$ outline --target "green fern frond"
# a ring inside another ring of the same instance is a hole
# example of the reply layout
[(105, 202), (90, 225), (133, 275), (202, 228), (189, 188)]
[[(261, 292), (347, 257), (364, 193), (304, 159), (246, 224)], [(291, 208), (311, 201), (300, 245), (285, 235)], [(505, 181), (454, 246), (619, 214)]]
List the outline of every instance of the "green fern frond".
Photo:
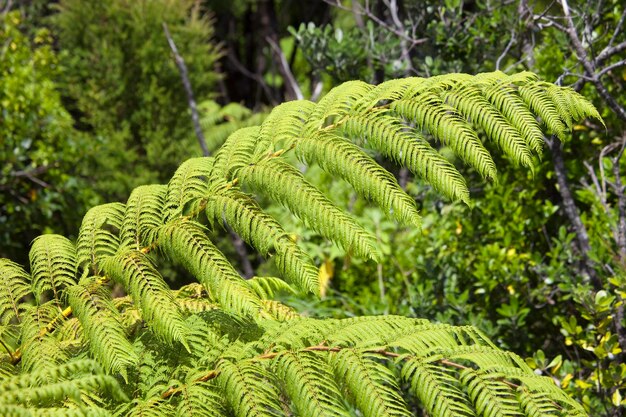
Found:
[(461, 371), (460, 380), (466, 389), (471, 400), (478, 414), (487, 417), (512, 417), (523, 416), (517, 400), (511, 387), (502, 381), (504, 375), (497, 373), (484, 372), (468, 368)]
[(412, 224), (417, 227), (421, 227), (421, 219), (413, 199), (402, 190), (393, 176), (379, 165), (357, 146), (334, 134), (328, 133), (314, 139), (303, 138), (295, 149), (298, 156), (309, 163), (316, 162), (324, 170), (345, 180), (353, 186), (360, 195), (373, 201), (378, 205), (391, 217), (406, 225)]
[(218, 221), (222, 219), (245, 241), (255, 248), (265, 257), (272, 257), (279, 271), (289, 280), (303, 290), (316, 294), (319, 290), (319, 285), (317, 279), (317, 269), (310, 258), (290, 237), (280, 224), (262, 210), (254, 199), (235, 188), (231, 188), (226, 185), (217, 183), (211, 190), (206, 209), (207, 217)]
[(121, 317), (112, 302), (110, 293), (107, 289), (96, 282), (88, 282), (70, 287), (66, 291), (68, 302), (83, 328), (92, 354), (105, 368), (110, 373), (119, 373), (126, 379), (126, 369), (135, 364), (138, 360), (129, 341), (127, 340), (121, 325)]
[(120, 203), (111, 203), (103, 205), (97, 206), (89, 210), (84, 217), (80, 229), (77, 244), (77, 257), (79, 268), (85, 268), (94, 275), (98, 275), (100, 268), (98, 264), (101, 258), (107, 256), (111, 256), (115, 254), (120, 244), (119, 234), (122, 227), (125, 206)]
[(5, 326), (14, 320), (18, 322), (21, 321), (21, 314), (27, 306), (20, 302), (25, 297), (31, 292), (31, 277), (21, 266), (7, 259), (0, 258), (0, 324)]
[(444, 145), (449, 146), (459, 158), (474, 168), (485, 178), (496, 180), (497, 176), (496, 166), (490, 154), (481, 143), (472, 127), (456, 113), (452, 107), (444, 103), (442, 99), (435, 93), (426, 92), (414, 99), (401, 99), (391, 103), (390, 108), (394, 113), (416, 124), (418, 128), (429, 133)]
[(298, 415), (313, 415), (322, 417), (345, 416), (350, 415), (344, 404), (340, 390), (334, 379), (333, 370), (329, 365), (324, 356), (314, 352), (291, 352), (287, 351), (276, 356), (272, 363), (272, 367), (281, 381), (288, 396), (293, 402)]
[[(47, 404), (60, 405), (63, 400), (68, 397), (81, 404), (81, 393), (101, 391), (108, 393), (114, 401), (128, 401), (127, 397), (113, 377), (104, 374), (95, 362), (87, 360), (78, 360), (54, 367), (48, 367), (31, 374), (23, 374), (18, 376), (0, 380), (0, 411), (3, 406), (27, 404), (45, 406)], [(45, 409), (40, 410), (45, 413)]]
[(518, 90), (521, 97), (530, 109), (534, 111), (541, 119), (544, 124), (548, 127), (549, 131), (557, 136), (562, 140), (566, 140), (567, 127), (563, 122), (559, 113), (551, 97), (547, 92), (545, 86), (551, 84), (538, 82), (521, 85)]
[(52, 336), (47, 331), (49, 325), (57, 320), (59, 311), (57, 305), (49, 302), (38, 306), (29, 306), (24, 316), (21, 328), (21, 338), (22, 342), (21, 353), (21, 360), (23, 369), (27, 371), (36, 370), (40, 371), (48, 369), (67, 360), (69, 354), (62, 347), (61, 342)]
[(259, 137), (259, 147), (275, 144), (272, 149), (274, 151), (281, 149), (287, 149), (295, 145), (299, 137), (301, 137), (312, 110), (316, 107), (316, 104), (308, 101), (299, 100), (301, 101), (293, 101), (281, 104), (273, 109), (262, 125), (258, 133)]
[(332, 354), (330, 359), (336, 374), (354, 398), (358, 409), (362, 411), (365, 416), (375, 417), (398, 416), (411, 416), (405, 401), (399, 394), (399, 388), (395, 376), (385, 365), (379, 362), (380, 356), (350, 349), (343, 349), (337, 353)]
[(271, 158), (243, 168), (236, 173), (242, 184), (252, 188), (260, 194), (268, 197), (286, 207), (298, 217), (306, 221), (309, 226), (323, 236), (342, 245), (346, 250), (351, 250), (360, 257), (378, 260), (382, 255), (378, 249), (375, 236), (360, 225), (352, 216), (340, 209), (313, 185), (309, 183), (299, 171), (291, 165), (277, 158)]
[(168, 223), (159, 230), (159, 246), (172, 258), (178, 261), (200, 281), (209, 293), (211, 298), (219, 302), (220, 306), (227, 311), (249, 314), (254, 314), (261, 310), (260, 300), (219, 250), (209, 239), (204, 232), (202, 225), (191, 221), (180, 220)]
[(280, 278), (272, 277), (253, 277), (247, 281), (252, 290), (262, 299), (271, 299), (281, 292), (294, 294), (295, 290), (288, 284)]
[(263, 113), (254, 113), (244, 106), (238, 103), (231, 103), (221, 106), (213, 100), (208, 100), (199, 104), (198, 108), (200, 115), (199, 123), (203, 131), (208, 150), (212, 152), (217, 149), (223, 144), (230, 134), (241, 128), (258, 125), (262, 123), (267, 114)]
[(445, 102), (453, 107), (462, 115), (474, 125), (483, 129), (488, 137), (497, 144), (500, 149), (512, 160), (528, 168), (532, 168), (532, 156), (531, 151), (524, 140), (519, 133), (503, 116), (487, 99), (482, 96), (481, 91), (477, 88), (472, 86), (468, 86), (463, 88), (447, 91), (443, 93)]
[(33, 293), (38, 301), (40, 300), (43, 293), (47, 291), (52, 291), (53, 297), (59, 304), (60, 299), (59, 294), (63, 288), (73, 285), (76, 281), (77, 268), (76, 249), (73, 243), (61, 235), (49, 234), (37, 237), (33, 242), (29, 254), (32, 278)]
[[(493, 142), (515, 162), (530, 167), (543, 139), (536, 117), (561, 138), (580, 117), (600, 117), (594, 107), (574, 91), (538, 81), (530, 72), (509, 76), (497, 72), (472, 76), (464, 74), (396, 80), (374, 86), (361, 82), (348, 82), (330, 91), (318, 104), (300, 99), (277, 107), (259, 127), (248, 127), (231, 134), (214, 158), (195, 158), (181, 165), (168, 184), (136, 188), (126, 203), (107, 204), (90, 210), (83, 220), (76, 248), (67, 239), (50, 235), (35, 239), (31, 253), (33, 283), (27, 271), (7, 260), (0, 260), (0, 334), (7, 354), (0, 353), (0, 413), (20, 415), (113, 415), (117, 416), (210, 415), (262, 416), (297, 415), (304, 417), (324, 415), (406, 416), (414, 413), (411, 397), (432, 417), (465, 416), (491, 417), (557, 415), (565, 417), (583, 416), (585, 411), (547, 378), (536, 376), (519, 356), (500, 350), (477, 329), (391, 316), (332, 319), (307, 319), (273, 297), (292, 288), (318, 293), (318, 271), (311, 259), (277, 221), (265, 212), (250, 191), (279, 202), (304, 221), (307, 226), (360, 257), (380, 258), (375, 237), (304, 178), (304, 167), (291, 165), (294, 156), (350, 183), (357, 193), (373, 201), (388, 215), (406, 224), (420, 224), (415, 201), (401, 189), (395, 178), (371, 157), (375, 152), (406, 167), (452, 199), (469, 202), (468, 187), (458, 170), (431, 146), (430, 137), (452, 148), (459, 158), (487, 178), (496, 179), (496, 167), (482, 140)], [(224, 222), (265, 257), (274, 259), (281, 277), (244, 280), (210, 238)], [(153, 263), (164, 255), (185, 267), (198, 282), (172, 291)], [(104, 370), (74, 360), (88, 355), (85, 345)], [(124, 294), (112, 300), (107, 286), (112, 278)], [(41, 302), (50, 293), (52, 301)]]
[(103, 263), (103, 268), (106, 273), (122, 284), (140, 310), (142, 317), (154, 332), (169, 343), (180, 342), (189, 350), (185, 339), (187, 331), (182, 314), (171, 293), (169, 288), (150, 260), (141, 251), (127, 251), (108, 258)]
[(196, 382), (195, 380), (201, 377), (201, 373), (196, 371), (194, 375), (193, 372), (188, 379), (188, 383), (181, 386), (180, 397), (176, 410), (175, 417), (203, 416), (222, 417), (226, 417), (227, 415), (224, 409), (223, 398), (220, 394), (218, 388), (210, 382)]
[(364, 115), (350, 116), (342, 126), (342, 133), (356, 141), (360, 141), (383, 155), (396, 161), (399, 165), (407, 167), (411, 172), (419, 176), (429, 183), (438, 191), (453, 200), (459, 200), (469, 204), (469, 192), (465, 180), (455, 167), (430, 146), (420, 133), (398, 122), (395, 118), (382, 114), (385, 111), (380, 111), (381, 114), (374, 118)]
[(453, 373), (444, 367), (439, 366), (438, 362), (441, 358), (437, 356), (432, 356), (428, 359), (416, 358), (409, 358), (405, 360), (401, 370), (402, 379), (407, 382), (428, 413), (433, 416), (473, 416), (477, 414), (459, 386), (458, 382)]
[(258, 140), (261, 127), (247, 127), (239, 130), (230, 135), (224, 144), (216, 154), (211, 177), (229, 180), (233, 180), (232, 173), (252, 162)]
[(517, 93), (513, 77), (508, 77), (504, 76), (492, 84), (487, 86), (482, 86), (482, 92), (486, 99), (490, 101), (506, 119), (520, 134), (530, 148), (535, 152), (540, 153), (543, 147), (543, 134), (535, 117)]
[(156, 230), (163, 224), (164, 218), (164, 207), (167, 188), (163, 185), (152, 185), (138, 187), (134, 189), (127, 201), (120, 236), (121, 246), (136, 250), (140, 250), (142, 247), (149, 246), (156, 240)]
[(181, 164), (167, 185), (167, 192), (164, 209), (165, 213), (164, 221), (168, 221), (183, 215), (183, 211), (189, 202), (206, 196), (208, 189), (208, 183), (207, 179), (211, 172), (213, 165), (213, 158), (208, 157), (190, 158), (182, 164)]
[(222, 394), (225, 398), (229, 406), (237, 417), (266, 417), (281, 416), (282, 407), (279, 398), (279, 393), (275, 384), (268, 383), (267, 379), (269, 376), (265, 369), (260, 364), (252, 362), (234, 362), (228, 359), (222, 359), (219, 363), (217, 368), (220, 372), (218, 380)]

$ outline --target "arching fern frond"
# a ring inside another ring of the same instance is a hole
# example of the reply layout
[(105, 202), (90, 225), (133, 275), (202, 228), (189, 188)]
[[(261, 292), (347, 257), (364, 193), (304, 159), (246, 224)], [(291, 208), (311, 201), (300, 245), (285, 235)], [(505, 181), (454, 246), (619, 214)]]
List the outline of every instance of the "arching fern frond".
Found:
[(249, 287), (219, 250), (209, 239), (204, 232), (203, 226), (191, 221), (181, 220), (166, 224), (159, 232), (160, 247), (173, 258), (177, 260), (202, 283), (212, 299), (217, 300), (225, 310), (246, 314), (254, 314), (261, 310), (260, 300)]
[(85, 268), (96, 276), (100, 270), (98, 263), (101, 257), (110, 256), (115, 254), (120, 244), (119, 233), (122, 227), (123, 219), (125, 208), (123, 204), (119, 203), (110, 203), (92, 208), (88, 211), (83, 219), (77, 243), (77, 258), (79, 267)]
[(124, 333), (119, 313), (113, 305), (110, 294), (107, 289), (96, 282), (88, 282), (70, 287), (66, 292), (69, 304), (82, 326), (91, 351), (98, 361), (103, 364), (107, 371), (115, 374), (119, 373), (126, 379), (126, 369), (135, 364), (138, 360), (129, 341)]
[(26, 307), (21, 301), (25, 297), (31, 292), (30, 275), (19, 265), (7, 259), (0, 259), (0, 324), (6, 325), (15, 320), (19, 322), (21, 313)]
[(103, 263), (103, 268), (106, 273), (124, 286), (129, 293), (135, 304), (139, 307), (143, 319), (150, 325), (152, 330), (169, 343), (179, 342), (186, 346), (186, 329), (183, 316), (171, 293), (169, 288), (150, 260), (141, 251), (126, 251), (105, 259)]
[(167, 187), (163, 185), (151, 185), (136, 188), (131, 194), (126, 204), (120, 235), (120, 244), (125, 247), (135, 250), (140, 250), (142, 247), (149, 246), (156, 240), (156, 231), (163, 224), (164, 218), (164, 209)]
[(319, 288), (317, 280), (317, 269), (310, 258), (289, 236), (282, 226), (260, 208), (254, 199), (238, 190), (219, 183), (211, 189), (211, 195), (208, 199), (206, 211), (209, 219), (218, 221), (222, 219), (245, 241), (255, 248), (264, 256), (273, 258), (277, 267), (282, 275), (302, 289), (316, 294)]
[(42, 294), (46, 291), (51, 291), (58, 304), (60, 299), (59, 295), (61, 289), (75, 284), (77, 269), (76, 249), (73, 243), (66, 238), (59, 235), (50, 234), (40, 236), (33, 241), (29, 256), (30, 260), (32, 279), (33, 292), (37, 300), (41, 299)]

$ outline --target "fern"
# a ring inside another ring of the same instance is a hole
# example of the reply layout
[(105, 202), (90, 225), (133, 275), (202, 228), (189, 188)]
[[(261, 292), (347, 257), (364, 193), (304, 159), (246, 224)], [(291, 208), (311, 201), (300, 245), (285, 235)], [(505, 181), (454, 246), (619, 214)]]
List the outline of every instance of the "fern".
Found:
[[(599, 116), (593, 106), (571, 90), (537, 80), (533, 74), (487, 74), (398, 79), (374, 86), (356, 80), (332, 89), (318, 104), (303, 100), (283, 104), (270, 113), (260, 126), (243, 128), (229, 135), (214, 157), (194, 158), (182, 164), (167, 185), (140, 186), (126, 201), (94, 207), (85, 215), (76, 244), (59, 235), (44, 235), (34, 240), (30, 255), (30, 272), (8, 260), (0, 260), (0, 339), (7, 354), (0, 357), (0, 415), (100, 416), (231, 415), (241, 416), (322, 415), (407, 416), (422, 409), (432, 416), (584, 416), (581, 406), (567, 396), (549, 379), (534, 375), (521, 358), (499, 349), (477, 330), (394, 316), (318, 320), (304, 317), (273, 298), (281, 291), (320, 293), (316, 264), (282, 224), (264, 211), (261, 201), (273, 200), (304, 221), (312, 229), (357, 256), (377, 260), (382, 256), (374, 235), (308, 181), (302, 171), (311, 163), (353, 186), (357, 193), (380, 206), (389, 217), (407, 225), (420, 225), (416, 202), (373, 157), (374, 152), (407, 168), (449, 198), (469, 203), (467, 183), (454, 165), (439, 154), (434, 143), (447, 145), (466, 163), (488, 179), (496, 180), (496, 167), (489, 150), (494, 145), (511, 160), (531, 170), (535, 153), (541, 150), (542, 133), (537, 116), (548, 131), (562, 137), (578, 118)], [(245, 281), (210, 237), (221, 226), (227, 226), (274, 264), (281, 277), (257, 277)], [(174, 291), (168, 287), (157, 266), (163, 256), (183, 266), (198, 282)], [(207, 128), (222, 116), (204, 122)]]

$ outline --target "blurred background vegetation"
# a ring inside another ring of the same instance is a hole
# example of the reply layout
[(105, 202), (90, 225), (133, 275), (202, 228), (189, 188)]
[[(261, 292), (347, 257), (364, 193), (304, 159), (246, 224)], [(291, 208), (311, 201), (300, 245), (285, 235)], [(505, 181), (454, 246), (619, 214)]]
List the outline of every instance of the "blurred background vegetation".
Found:
[[(210, 153), (236, 128), (260, 123), (269, 108), (283, 101), (301, 98), (315, 100), (342, 80), (359, 79), (374, 83), (405, 76), (431, 76), (451, 72), (534, 71), (546, 80), (573, 87), (595, 102), (606, 124), (578, 124), (567, 141), (546, 137), (546, 151), (533, 176), (503, 159), (499, 184), (484, 183), (470, 169), (461, 167), (472, 185), (473, 207), (446, 202), (403, 170), (387, 165), (419, 203), (425, 221), (421, 231), (401, 228), (355, 196), (347, 186), (311, 167), (306, 174), (310, 180), (331, 187), (333, 198), (378, 234), (386, 257), (381, 265), (356, 259), (305, 230), (297, 219), (285, 219), (308, 252), (315, 256), (325, 283), (323, 300), (295, 298), (288, 300), (309, 315), (398, 314), (428, 318), (447, 323), (476, 325), (505, 348), (512, 349), (575, 396), (595, 416), (621, 416), (626, 406), (626, 333), (623, 302), (626, 297), (626, 204), (623, 182), (626, 135), (626, 10), (623, 0), (471, 0), (371, 0), (367, 1), (233, 0), (0, 0), (0, 256), (25, 262), (32, 238), (45, 232), (74, 235), (87, 208), (102, 201), (123, 201), (135, 185), (166, 181), (183, 160), (203, 154), (192, 121), (189, 98), (162, 24), (166, 23), (186, 70), (199, 112), (199, 124)], [(226, 230), (220, 240), (224, 251), (235, 256), (244, 275), (274, 273), (264, 260), (230, 238)], [(184, 284), (187, 278), (174, 267), (169, 278), (173, 286)], [(440, 152), (455, 161), (445, 147)]]

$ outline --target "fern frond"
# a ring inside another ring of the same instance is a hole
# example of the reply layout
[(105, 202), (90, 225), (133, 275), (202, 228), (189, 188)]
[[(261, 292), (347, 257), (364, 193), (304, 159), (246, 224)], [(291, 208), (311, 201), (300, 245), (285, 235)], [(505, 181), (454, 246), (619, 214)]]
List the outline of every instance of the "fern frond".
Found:
[(489, 139), (495, 142), (502, 151), (513, 161), (520, 164), (525, 167), (532, 168), (532, 155), (526, 143), (517, 130), (509, 124), (503, 116), (487, 99), (483, 97), (480, 90), (473, 86), (466, 86), (464, 87), (444, 92), (443, 95), (445, 102), (453, 107), (471, 123), (483, 129)]
[(123, 219), (125, 208), (122, 203), (110, 203), (103, 205), (97, 206), (89, 210), (84, 217), (81, 226), (77, 243), (77, 259), (79, 267), (88, 269), (94, 275), (98, 275), (100, 268), (98, 263), (102, 257), (115, 255), (120, 244), (119, 234), (122, 227)]
[(543, 134), (535, 117), (517, 93), (517, 90), (514, 84), (515, 77), (506, 77), (503, 73), (501, 78), (499, 78), (490, 85), (482, 86), (482, 93), (502, 114), (513, 127), (515, 127), (530, 148), (535, 152), (540, 153), (543, 147)]
[(402, 379), (410, 384), (411, 388), (425, 408), (429, 415), (434, 416), (472, 416), (476, 415), (475, 411), (464, 393), (460, 388), (457, 380), (454, 374), (437, 363), (440, 357), (433, 356), (427, 359), (409, 358), (405, 361), (401, 371)]
[(211, 298), (219, 302), (222, 308), (229, 311), (247, 314), (254, 314), (261, 310), (260, 300), (218, 249), (209, 239), (204, 232), (204, 228), (199, 224), (192, 221), (180, 220), (164, 225), (159, 232), (159, 245), (169, 256), (179, 262), (199, 280), (210, 294)]
[(436, 94), (431, 92), (426, 92), (414, 99), (401, 99), (391, 103), (390, 108), (394, 113), (416, 124), (418, 128), (429, 133), (444, 145), (449, 146), (459, 158), (474, 168), (485, 178), (496, 180), (497, 176), (496, 166), (490, 154), (481, 143), (472, 127), (465, 120), (460, 117), (452, 107), (444, 103), (442, 99)]
[(380, 357), (376, 355), (357, 351), (350, 349), (343, 349), (339, 352), (331, 354), (330, 359), (336, 374), (354, 397), (357, 406), (364, 416), (378, 417), (393, 416), (411, 416), (404, 399), (399, 394), (399, 388), (394, 375), (385, 365), (379, 362)]
[(492, 373), (475, 370), (468, 368), (461, 371), (460, 380), (467, 391), (469, 397), (478, 413), (483, 416), (488, 417), (512, 417), (523, 416), (515, 395), (511, 388), (501, 380), (504, 375), (497, 373)]
[(188, 349), (186, 342), (186, 328), (183, 317), (166, 283), (149, 259), (139, 251), (127, 251), (108, 258), (103, 263), (103, 269), (118, 282), (122, 284), (140, 310), (142, 317), (154, 332), (169, 343), (180, 342)]
[(367, 346), (363, 343), (369, 340), (376, 340), (378, 344), (388, 341), (387, 339), (397, 334), (405, 334), (413, 329), (419, 323), (429, 323), (428, 321), (398, 316), (367, 316), (365, 317), (356, 317), (342, 320), (336, 323), (324, 336), (331, 344), (345, 346), (358, 345), (362, 347)]
[(561, 116), (556, 107), (553, 100), (547, 92), (546, 86), (551, 84), (540, 82), (535, 82), (522, 85), (518, 88), (520, 96), (524, 101), (528, 107), (532, 109), (541, 119), (544, 124), (548, 127), (549, 131), (557, 136), (562, 140), (566, 139), (567, 126), (562, 121)]
[[(316, 104), (309, 101), (300, 100), (283, 103), (273, 109), (262, 125), (258, 132), (259, 140), (258, 138), (259, 147), (267, 146), (267, 144), (275, 144), (272, 148), (273, 152), (279, 149), (287, 149), (293, 146), (302, 135), (307, 121), (310, 117), (311, 112), (316, 108)], [(267, 149), (256, 149), (262, 151)]]
[(232, 179), (232, 173), (245, 166), (251, 162), (253, 158), (261, 129), (260, 127), (247, 127), (239, 130), (230, 135), (224, 144), (216, 154), (213, 166), (212, 177), (230, 180)]
[(121, 246), (135, 250), (139, 250), (143, 247), (151, 245), (156, 238), (156, 230), (163, 224), (164, 218), (164, 207), (167, 188), (163, 185), (150, 185), (135, 188), (127, 201), (120, 236)]
[(301, 173), (291, 165), (277, 158), (269, 158), (252, 165), (246, 166), (238, 171), (237, 175), (242, 183), (252, 188), (260, 194), (267, 196), (286, 207), (297, 216), (306, 221), (308, 225), (322, 235), (338, 243), (348, 250), (353, 250), (358, 256), (378, 260), (382, 255), (378, 249), (375, 236), (365, 229), (351, 216), (337, 207), (318, 189), (307, 181)]
[(299, 142), (296, 151), (297, 155), (308, 163), (316, 162), (320, 167), (331, 174), (336, 175), (350, 183), (360, 195), (373, 201), (383, 209), (389, 216), (406, 225), (410, 224), (420, 227), (421, 219), (413, 199), (402, 190), (394, 177), (380, 166), (357, 146), (334, 134), (328, 133), (314, 139), (304, 138)]
[(188, 380), (189, 382), (181, 387), (178, 404), (176, 408), (176, 417), (187, 417), (191, 416), (206, 417), (226, 417), (227, 415), (224, 409), (223, 398), (217, 386), (210, 382), (195, 382), (201, 375), (197, 371), (189, 376)]
[(132, 346), (124, 334), (120, 315), (113, 305), (109, 291), (103, 286), (96, 282), (80, 284), (68, 288), (66, 292), (69, 305), (73, 308), (73, 313), (79, 320), (84, 330), (93, 356), (102, 364), (109, 373), (119, 373), (126, 379), (126, 369), (138, 361)]
[(190, 159), (181, 164), (167, 185), (167, 192), (164, 210), (165, 212), (164, 221), (168, 221), (182, 215), (185, 208), (190, 201), (201, 199), (207, 195), (208, 189), (208, 177), (213, 166), (213, 158), (207, 157), (201, 157)]
[(236, 189), (218, 184), (211, 190), (211, 194), (206, 209), (208, 219), (224, 220), (241, 238), (255, 248), (265, 257), (271, 256), (280, 272), (288, 279), (303, 290), (316, 294), (319, 290), (319, 285), (317, 281), (317, 269), (308, 255), (297, 245), (277, 222), (260, 208), (254, 199)]
[(252, 290), (262, 299), (270, 299), (275, 297), (277, 293), (282, 292), (293, 294), (295, 291), (292, 287), (280, 278), (272, 277), (253, 277), (247, 281)]
[(111, 395), (111, 399), (127, 401), (127, 397), (113, 377), (104, 374), (95, 362), (87, 360), (78, 360), (54, 367), (48, 367), (29, 374), (24, 374), (6, 379), (0, 379), (0, 407), (12, 404), (29, 404), (33, 405), (42, 404), (58, 403), (68, 397), (80, 404), (82, 402), (80, 396), (82, 392), (103, 391)]
[(469, 204), (469, 192), (465, 180), (455, 167), (432, 148), (419, 132), (400, 123), (395, 118), (385, 115), (383, 111), (379, 111), (375, 118), (365, 115), (350, 116), (342, 126), (342, 133), (356, 141), (363, 140), (365, 144), (383, 155), (396, 161), (399, 165), (407, 167), (411, 172), (419, 176), (429, 183), (438, 191), (453, 200), (459, 200)]
[(335, 382), (333, 372), (324, 355), (314, 352), (291, 352), (287, 351), (278, 355), (272, 362), (272, 366), (278, 376), (283, 383), (288, 396), (292, 400), (299, 415), (313, 415), (322, 417), (343, 416), (350, 415), (344, 404), (339, 388)]
[(270, 376), (261, 364), (250, 362), (242, 362), (238, 363), (227, 359), (222, 359), (219, 363), (217, 368), (220, 373), (218, 380), (222, 394), (237, 417), (260, 417), (281, 416), (282, 407), (279, 398), (279, 393), (275, 384), (269, 380)]
[(38, 306), (29, 306), (24, 316), (21, 328), (21, 337), (22, 341), (21, 356), (22, 366), (24, 370), (29, 371), (36, 370), (41, 371), (63, 362), (67, 359), (68, 353), (62, 347), (60, 341), (50, 335), (47, 331), (48, 327), (57, 320), (59, 311), (56, 305), (49, 302)]
[(19, 302), (31, 292), (31, 277), (21, 266), (7, 259), (0, 258), (0, 325), (7, 325), (14, 320), (20, 323), (21, 319), (20, 315), (27, 306)]
[(61, 235), (49, 234), (40, 236), (34, 240), (29, 254), (32, 278), (33, 293), (38, 301), (40, 300), (43, 293), (51, 290), (55, 301), (60, 305), (60, 298), (59, 293), (65, 287), (73, 285), (76, 281), (77, 268), (76, 249), (73, 243)]

